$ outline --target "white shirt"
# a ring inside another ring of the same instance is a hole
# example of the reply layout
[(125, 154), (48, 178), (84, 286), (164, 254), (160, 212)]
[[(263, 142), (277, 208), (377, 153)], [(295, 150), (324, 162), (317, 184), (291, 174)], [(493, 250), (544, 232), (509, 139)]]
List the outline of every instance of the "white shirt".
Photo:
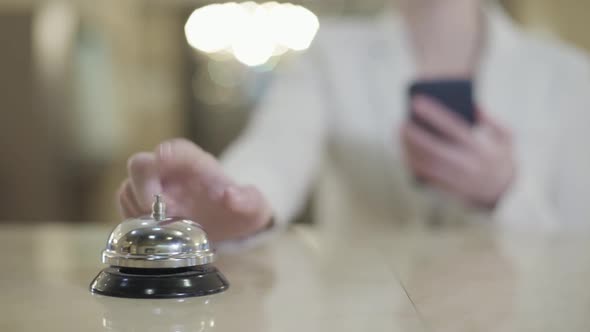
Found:
[[(278, 74), (242, 136), (223, 154), (222, 161), (227, 173), (242, 183), (255, 184), (272, 204), (278, 226), (287, 224), (299, 212), (314, 184), (317, 192), (315, 207), (324, 220), (339, 220), (343, 215), (364, 217), (373, 215), (399, 221), (429, 218), (434, 208), (443, 220), (464, 219), (478, 213), (447, 198), (433, 196), (430, 191), (416, 184), (404, 161), (398, 130), (407, 117), (407, 88), (414, 75), (414, 66), (401, 19), (390, 13), (376, 20), (354, 20), (324, 21), (311, 50)], [(562, 225), (590, 225), (590, 73), (587, 59), (582, 53), (562, 44), (532, 37), (519, 30), (498, 8), (486, 11), (486, 45), (475, 80), (477, 104), (513, 131), (518, 171), (515, 181), (491, 215), (499, 224), (553, 228)]]

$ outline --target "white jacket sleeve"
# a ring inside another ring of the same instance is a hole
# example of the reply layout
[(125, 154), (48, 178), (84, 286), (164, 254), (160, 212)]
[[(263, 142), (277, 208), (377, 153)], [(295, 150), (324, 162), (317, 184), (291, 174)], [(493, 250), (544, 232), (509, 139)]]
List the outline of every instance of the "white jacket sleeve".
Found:
[[(577, 67), (577, 72), (561, 73), (560, 78), (553, 83), (553, 93), (549, 96), (556, 116), (554, 125), (558, 127), (553, 148), (543, 158), (535, 161), (523, 160), (515, 182), (501, 201), (494, 214), (501, 223), (507, 226), (543, 228), (549, 230), (565, 227), (590, 227), (590, 149), (588, 145), (590, 141), (590, 71), (585, 61)], [(538, 144), (544, 144), (543, 139), (539, 138)]]
[(583, 79), (574, 86), (570, 87), (565, 96), (566, 109), (560, 110), (568, 121), (564, 121), (561, 138), (557, 148), (556, 157), (555, 178), (552, 185), (557, 215), (562, 223), (577, 227), (590, 227), (590, 70), (585, 70)]
[(297, 215), (303, 205), (320, 162), (324, 143), (325, 128), (324, 119), (323, 88), (316, 64), (317, 56), (311, 51), (288, 64), (276, 73), (270, 86), (250, 120), (249, 124), (241, 135), (224, 153), (221, 158), (222, 164), (226, 173), (239, 183), (256, 185), (273, 207), (275, 226), (284, 226)]

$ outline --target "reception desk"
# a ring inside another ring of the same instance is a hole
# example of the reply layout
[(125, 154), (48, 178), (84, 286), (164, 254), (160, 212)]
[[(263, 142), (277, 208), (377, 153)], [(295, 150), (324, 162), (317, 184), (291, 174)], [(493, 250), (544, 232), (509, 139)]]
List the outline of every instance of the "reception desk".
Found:
[(216, 264), (231, 283), (229, 290), (217, 295), (176, 300), (144, 300), (113, 298), (91, 294), (87, 286), (102, 267), (99, 256), (111, 227), (96, 224), (79, 226), (53, 223), (38, 226), (11, 224), (0, 226), (0, 331), (354, 331), (590, 331), (590, 233), (579, 232), (527, 233), (503, 232), (485, 225), (455, 226), (447, 228), (390, 225), (386, 223), (340, 230), (318, 226), (296, 226), (255, 248), (220, 253)]

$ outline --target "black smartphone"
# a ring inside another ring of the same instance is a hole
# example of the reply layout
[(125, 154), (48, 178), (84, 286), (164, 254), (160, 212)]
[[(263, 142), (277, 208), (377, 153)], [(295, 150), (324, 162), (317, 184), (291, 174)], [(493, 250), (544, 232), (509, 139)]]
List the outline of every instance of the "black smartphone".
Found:
[[(409, 88), (409, 94), (410, 100), (417, 95), (426, 95), (436, 100), (445, 106), (451, 111), (456, 113), (470, 125), (476, 124), (476, 114), (473, 98), (473, 82), (470, 80), (458, 80), (441, 80), (417, 81), (411, 84)], [(432, 131), (437, 132), (416, 116), (410, 105), (410, 116), (412, 120)]]

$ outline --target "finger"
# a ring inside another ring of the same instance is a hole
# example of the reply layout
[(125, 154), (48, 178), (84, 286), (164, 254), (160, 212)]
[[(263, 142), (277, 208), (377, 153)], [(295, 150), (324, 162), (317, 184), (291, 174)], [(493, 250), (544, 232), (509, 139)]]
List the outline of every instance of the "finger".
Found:
[(251, 188), (234, 185), (227, 188), (224, 193), (224, 200), (225, 206), (233, 212), (240, 214), (251, 215), (255, 213), (260, 209), (260, 205), (261, 201), (257, 190)]
[(219, 199), (227, 186), (232, 184), (228, 177), (224, 175), (221, 167), (215, 158), (190, 141), (183, 139), (174, 139), (162, 143), (156, 149), (156, 159), (161, 180), (164, 184), (168, 178), (175, 177), (181, 177), (198, 180), (197, 185), (204, 187), (211, 199)]
[(134, 194), (134, 197), (138, 204), (138, 209), (144, 212), (150, 210), (154, 195), (162, 193), (162, 188), (158, 172), (155, 155), (152, 153), (143, 152), (133, 155), (128, 161), (128, 171), (130, 178), (130, 186)]
[(432, 165), (419, 159), (413, 159), (411, 162), (412, 168), (415, 171), (416, 175), (425, 180), (432, 186), (446, 193), (462, 199), (469, 197), (468, 192), (468, 187), (466, 182), (467, 177), (463, 176), (458, 170), (445, 167), (432, 167)]
[(478, 119), (478, 126), (483, 126), (481, 127), (487, 128), (497, 137), (507, 140), (511, 140), (512, 133), (508, 127), (501, 123), (486, 112), (479, 109), (477, 113)]
[(119, 201), (119, 206), (121, 214), (126, 218), (134, 217), (139, 215), (139, 208), (131, 188), (130, 182), (127, 178), (121, 185), (118, 191), (117, 197)]
[(241, 215), (254, 222), (264, 222), (270, 220), (272, 213), (269, 206), (260, 191), (253, 186), (243, 186), (231, 185), (226, 190), (224, 194), (224, 203), (227, 208), (234, 213)]
[(469, 147), (473, 147), (473, 138), (472, 131), (468, 123), (455, 113), (450, 110), (445, 106), (431, 98), (424, 96), (418, 96), (413, 99), (413, 108), (416, 115), (423, 121), (434, 128), (447, 138), (459, 144)]
[(456, 169), (463, 171), (473, 171), (465, 168), (472, 164), (472, 159), (471, 152), (461, 149), (442, 141), (431, 133), (412, 123), (408, 123), (403, 129), (403, 135), (406, 146), (407, 152), (410, 157), (419, 155), (433, 167), (437, 168), (442, 167)]
[(414, 171), (415, 175), (426, 180), (430, 181), (436, 178), (440, 175), (451, 174), (455, 174), (459, 172), (459, 168), (454, 165), (448, 163), (440, 160), (437, 160), (430, 155), (419, 151), (414, 150), (408, 153), (408, 161), (411, 168)]
[(192, 142), (185, 139), (173, 139), (161, 143), (156, 149), (156, 158), (160, 172), (167, 173), (175, 173), (180, 172), (185, 173), (189, 172), (194, 173), (200, 173), (212, 169), (217, 163), (215, 158)]
[(132, 188), (131, 182), (128, 180), (125, 182), (127, 182), (125, 186), (125, 196), (129, 202), (131, 209), (131, 210), (134, 214), (135, 215), (139, 215), (146, 210), (142, 209), (142, 208), (138, 201), (136, 196)]
[(130, 208), (130, 204), (127, 198), (126, 196), (125, 198), (124, 188), (122, 185), (117, 192), (117, 195), (116, 195), (120, 214), (125, 218), (130, 218), (133, 214)]

